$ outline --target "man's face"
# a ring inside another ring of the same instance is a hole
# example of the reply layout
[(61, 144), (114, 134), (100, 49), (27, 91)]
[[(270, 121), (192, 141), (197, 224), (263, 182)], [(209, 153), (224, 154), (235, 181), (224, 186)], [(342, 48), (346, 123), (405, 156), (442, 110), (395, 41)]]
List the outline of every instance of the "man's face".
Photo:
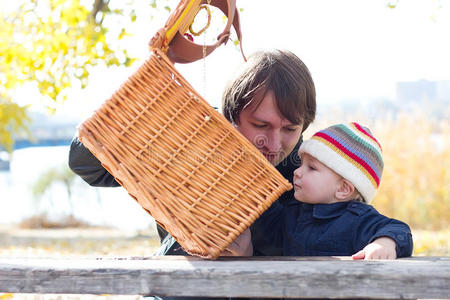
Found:
[(239, 121), (237, 125), (237, 130), (256, 146), (261, 153), (266, 157), (269, 162), (275, 166), (285, 159), (292, 151), (300, 138), (302, 131), (302, 124), (294, 124), (282, 116), (277, 106), (273, 91), (268, 90), (259, 105), (250, 105), (243, 109), (239, 116)]

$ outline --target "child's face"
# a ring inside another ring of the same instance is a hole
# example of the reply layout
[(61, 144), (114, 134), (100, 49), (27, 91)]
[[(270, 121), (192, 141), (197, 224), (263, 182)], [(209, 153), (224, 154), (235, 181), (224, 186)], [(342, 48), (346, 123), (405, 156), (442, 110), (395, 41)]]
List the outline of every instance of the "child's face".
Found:
[(294, 171), (294, 197), (299, 201), (306, 203), (316, 204), (323, 203), (333, 203), (339, 201), (335, 198), (335, 194), (341, 183), (342, 179), (343, 178), (309, 154), (303, 153), (299, 153), (302, 162), (301, 166)]

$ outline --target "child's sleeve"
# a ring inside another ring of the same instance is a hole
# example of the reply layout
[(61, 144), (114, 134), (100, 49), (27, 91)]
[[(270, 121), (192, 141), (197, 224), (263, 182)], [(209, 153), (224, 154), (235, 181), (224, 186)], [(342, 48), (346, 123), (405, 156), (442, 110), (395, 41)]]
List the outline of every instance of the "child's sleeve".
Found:
[(389, 218), (379, 213), (372, 207), (370, 211), (362, 215), (358, 232), (356, 238), (356, 246), (358, 251), (364, 248), (368, 244), (381, 237), (388, 237), (393, 239), (396, 244), (396, 248), (397, 258), (411, 256), (413, 249), (413, 242), (410, 227), (405, 223), (395, 219)]

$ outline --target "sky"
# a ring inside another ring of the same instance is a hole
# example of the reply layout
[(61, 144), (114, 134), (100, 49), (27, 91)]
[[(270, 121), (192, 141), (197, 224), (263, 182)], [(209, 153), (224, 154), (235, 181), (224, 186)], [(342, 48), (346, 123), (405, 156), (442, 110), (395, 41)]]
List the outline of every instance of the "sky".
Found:
[[(322, 103), (337, 104), (341, 101), (358, 99), (365, 101), (382, 97), (395, 98), (395, 84), (400, 81), (433, 80), (450, 80), (450, 0), (400, 0), (394, 10), (387, 7), (388, 0), (279, 0), (275, 1), (263, 0), (237, 0), (237, 6), (244, 9), (241, 15), (242, 44), (246, 55), (258, 50), (273, 48), (292, 50), (307, 65), (311, 72), (316, 85), (318, 106)], [(138, 16), (138, 21), (127, 29), (134, 35), (128, 39), (131, 54), (140, 58), (132, 68), (111, 68), (107, 70), (99, 67), (91, 73), (90, 83), (87, 89), (81, 91), (75, 90), (69, 95), (69, 101), (60, 107), (60, 113), (73, 115), (80, 118), (87, 116), (114, 92), (120, 85), (148, 56), (148, 42), (156, 30), (164, 24), (167, 15), (163, 13), (153, 19)], [(211, 105), (219, 107), (222, 91), (226, 83), (238, 66), (243, 62), (237, 47), (230, 43), (219, 48), (203, 61), (185, 65), (177, 65), (177, 68)], [(17, 96), (22, 99), (31, 99), (23, 92)], [(171, 6), (176, 5), (177, 1), (168, 1)]]

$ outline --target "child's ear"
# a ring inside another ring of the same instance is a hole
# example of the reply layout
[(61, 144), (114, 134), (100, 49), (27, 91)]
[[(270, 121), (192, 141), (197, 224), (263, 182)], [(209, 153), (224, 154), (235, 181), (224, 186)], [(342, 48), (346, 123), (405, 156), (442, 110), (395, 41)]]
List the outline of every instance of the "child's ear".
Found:
[(354, 194), (355, 190), (355, 189), (354, 185), (347, 180), (343, 178), (342, 177), (340, 184), (337, 189), (335, 193), (335, 197), (340, 200), (346, 200), (348, 199)]

